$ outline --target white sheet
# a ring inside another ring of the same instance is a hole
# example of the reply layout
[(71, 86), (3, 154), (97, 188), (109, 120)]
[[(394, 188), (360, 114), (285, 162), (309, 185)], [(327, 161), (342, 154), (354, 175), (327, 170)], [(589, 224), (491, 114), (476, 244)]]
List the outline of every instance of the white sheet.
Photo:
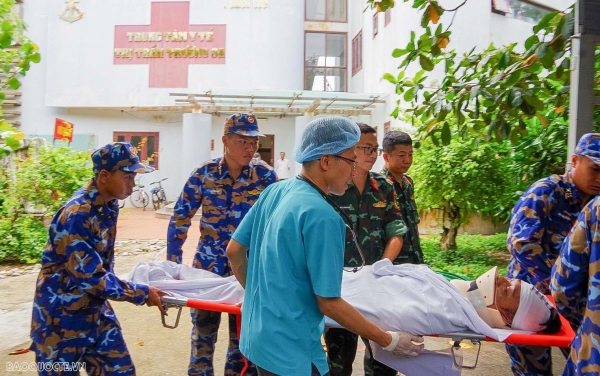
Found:
[[(357, 273), (343, 272), (342, 297), (373, 322), (385, 330), (400, 330), (419, 335), (428, 335), (470, 330), (503, 342), (513, 332), (525, 333), (522, 331), (513, 331), (491, 328), (478, 316), (471, 303), (453, 285), (424, 265), (414, 265), (410, 264), (394, 265), (388, 260), (382, 260), (371, 266), (366, 266)], [(244, 291), (233, 275), (225, 278), (212, 273), (167, 261), (162, 262), (140, 263), (133, 268), (129, 275), (129, 281), (148, 284), (169, 292), (176, 296), (228, 304), (235, 304), (243, 301)], [(326, 325), (340, 327), (333, 320), (326, 318)]]
[[(400, 330), (419, 335), (428, 335), (471, 330), (503, 342), (512, 332), (527, 333), (522, 331), (513, 331), (491, 328), (478, 316), (471, 303), (453, 285), (424, 265), (394, 265), (388, 260), (382, 260), (370, 266), (366, 266), (357, 273), (343, 272), (342, 297), (368, 318), (384, 330)], [(225, 278), (212, 273), (167, 261), (162, 262), (140, 263), (130, 271), (129, 280), (154, 286), (170, 293), (175, 296), (227, 304), (235, 304), (243, 301), (244, 290), (233, 276)], [(416, 358), (406, 358), (396, 357), (381, 349), (378, 345), (371, 343), (376, 359), (408, 375), (422, 375), (425, 368), (430, 375), (451, 376), (460, 375), (460, 370), (452, 370), (452, 359), (450, 355), (426, 351)], [(340, 327), (337, 323), (326, 317), (326, 325)]]

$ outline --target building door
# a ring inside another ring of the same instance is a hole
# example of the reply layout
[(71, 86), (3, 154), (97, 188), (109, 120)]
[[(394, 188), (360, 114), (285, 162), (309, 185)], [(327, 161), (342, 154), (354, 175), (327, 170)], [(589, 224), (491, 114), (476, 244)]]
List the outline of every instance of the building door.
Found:
[(267, 163), (272, 166), (274, 165), (274, 135), (270, 134), (266, 134), (265, 137), (259, 137), (259, 147), (258, 151), (261, 155), (261, 159)]

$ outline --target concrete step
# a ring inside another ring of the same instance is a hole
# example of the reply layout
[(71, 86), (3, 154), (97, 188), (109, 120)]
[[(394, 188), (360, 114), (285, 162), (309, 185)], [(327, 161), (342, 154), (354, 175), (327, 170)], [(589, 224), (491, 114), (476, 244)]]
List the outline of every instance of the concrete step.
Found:
[[(166, 219), (170, 219), (173, 214), (174, 207), (176, 202), (172, 202), (167, 205), (155, 211), (155, 215), (157, 218)], [(192, 220), (196, 221), (200, 219), (201, 215), (201, 210), (198, 210)]]

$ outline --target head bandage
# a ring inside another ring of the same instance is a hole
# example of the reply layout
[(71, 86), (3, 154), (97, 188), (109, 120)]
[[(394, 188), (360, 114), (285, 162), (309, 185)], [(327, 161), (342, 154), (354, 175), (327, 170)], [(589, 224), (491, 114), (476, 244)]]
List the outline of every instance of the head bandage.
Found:
[[(498, 267), (493, 267), (476, 279), (477, 289), (471, 288), (471, 281), (452, 280), (451, 283), (461, 291), (471, 302), (481, 318), (490, 326), (496, 328), (508, 328), (497, 308), (489, 308), (494, 305), (496, 300), (495, 292), (496, 284), (496, 279), (498, 275)], [(520, 330), (539, 332), (546, 328), (545, 324), (550, 318), (552, 305), (545, 296), (532, 285), (521, 280), (521, 292), (519, 305), (511, 323), (510, 328)]]
[(513, 319), (512, 326), (513, 329), (524, 330), (538, 332), (543, 330), (547, 327), (543, 324), (547, 323), (550, 318), (552, 305), (545, 296), (532, 285), (521, 280), (521, 291), (519, 307), (518, 308)]
[(337, 155), (355, 145), (360, 140), (360, 130), (355, 122), (343, 117), (331, 116), (316, 119), (308, 123), (294, 149), (294, 158), (298, 163), (302, 163), (318, 159), (324, 155)]

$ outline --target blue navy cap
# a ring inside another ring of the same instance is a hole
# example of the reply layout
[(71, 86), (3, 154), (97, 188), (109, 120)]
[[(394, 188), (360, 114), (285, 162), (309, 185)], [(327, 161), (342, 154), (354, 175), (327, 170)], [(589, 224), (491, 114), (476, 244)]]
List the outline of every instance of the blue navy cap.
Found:
[(575, 150), (575, 154), (580, 155), (584, 155), (596, 164), (600, 165), (600, 133), (589, 133), (582, 136), (578, 142)]
[(102, 170), (112, 171), (119, 170), (126, 172), (142, 173), (146, 173), (154, 171), (153, 167), (142, 164), (140, 160), (136, 149), (131, 143), (123, 142), (113, 142), (115, 143), (108, 144), (94, 151), (91, 156), (93, 164), (93, 172), (98, 173)]
[(259, 132), (258, 126), (258, 122), (254, 114), (247, 114), (237, 113), (227, 117), (225, 125), (224, 134), (234, 133), (239, 135), (246, 136), (257, 136), (264, 137), (264, 135)]

